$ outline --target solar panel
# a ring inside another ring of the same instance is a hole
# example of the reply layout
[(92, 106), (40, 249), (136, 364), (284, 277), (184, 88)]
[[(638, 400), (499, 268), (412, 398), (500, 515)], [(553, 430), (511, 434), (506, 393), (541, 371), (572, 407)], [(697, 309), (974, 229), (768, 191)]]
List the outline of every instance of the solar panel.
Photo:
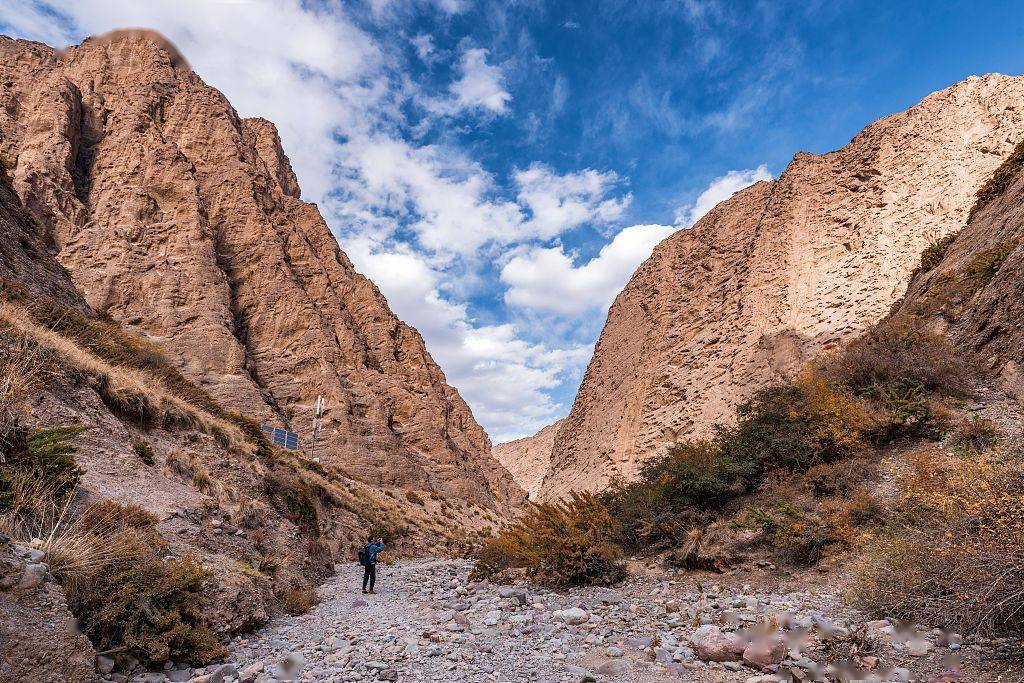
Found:
[(290, 431), (268, 425), (261, 425), (261, 429), (266, 432), (274, 444), (280, 446), (287, 448), (294, 451), (298, 449), (298, 434)]

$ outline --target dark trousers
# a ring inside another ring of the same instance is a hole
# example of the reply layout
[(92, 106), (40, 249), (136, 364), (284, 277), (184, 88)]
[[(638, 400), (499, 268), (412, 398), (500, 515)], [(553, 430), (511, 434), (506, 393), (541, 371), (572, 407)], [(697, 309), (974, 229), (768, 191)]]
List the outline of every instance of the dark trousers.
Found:
[(369, 586), (369, 590), (373, 591), (374, 587), (376, 574), (376, 568), (375, 564), (369, 564), (364, 566), (363, 591), (367, 590), (367, 586)]

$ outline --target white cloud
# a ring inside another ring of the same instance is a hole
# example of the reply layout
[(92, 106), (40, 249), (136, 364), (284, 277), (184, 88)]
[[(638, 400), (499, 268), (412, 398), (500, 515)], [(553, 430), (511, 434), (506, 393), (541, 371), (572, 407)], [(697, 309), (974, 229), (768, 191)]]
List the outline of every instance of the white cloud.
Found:
[(630, 193), (618, 198), (604, 199), (619, 181), (617, 174), (610, 172), (603, 173), (590, 169), (558, 176), (548, 167), (541, 164), (533, 164), (527, 169), (516, 172), (514, 179), (519, 188), (517, 200), (532, 212), (528, 227), (532, 235), (542, 239), (547, 239), (588, 222), (607, 223), (617, 220), (632, 200)]
[(509, 286), (504, 299), (509, 305), (570, 316), (578, 316), (594, 310), (604, 312), (627, 282), (636, 268), (649, 257), (655, 245), (673, 233), (678, 228), (664, 225), (635, 225), (621, 230), (611, 242), (604, 246), (596, 257), (581, 265), (574, 265), (573, 258), (560, 247), (532, 249), (511, 259), (501, 270), (501, 280)]
[(722, 176), (716, 177), (700, 195), (694, 203), (680, 208), (677, 212), (676, 223), (683, 227), (691, 227), (720, 202), (729, 198), (738, 191), (757, 182), (765, 180), (771, 180), (773, 177), (764, 163), (755, 169), (731, 170)]
[(506, 114), (508, 103), (512, 100), (512, 96), (505, 88), (505, 78), (501, 68), (487, 63), (489, 51), (483, 48), (469, 48), (462, 53), (460, 64), (460, 78), (450, 84), (451, 99), (436, 100), (427, 104), (428, 108), (436, 114), (451, 115), (469, 111), (482, 111), (494, 115)]
[[(173, 42), (205, 81), (221, 90), (242, 116), (263, 116), (276, 123), (307, 200), (317, 202), (359, 270), (369, 275), (384, 292), (397, 314), (418, 328), (452, 384), (458, 387), (495, 441), (524, 435), (559, 417), (567, 407), (553, 402), (548, 393), (579, 371), (589, 358), (590, 345), (538, 340), (513, 325), (474, 321), (464, 301), (474, 294), (474, 264), (503, 257), (504, 250), (555, 236), (585, 223), (606, 224), (620, 217), (631, 196), (616, 196), (618, 176), (589, 169), (560, 176), (546, 167), (530, 166), (511, 188), (501, 187), (481, 165), (455, 146), (416, 144), (403, 113), (410, 101), (423, 106), (420, 91), (403, 70), (402, 50), (387, 42), (390, 34), (371, 36), (351, 14), (357, 6), (338, 3), (312, 4), (295, 0), (244, 3), (195, 0), (80, 0), (72, 2), (12, 0), (0, 13), (4, 32), (61, 46), (123, 26), (146, 26), (161, 32)], [(494, 116), (507, 112), (511, 100), (502, 71), (483, 48), (471, 48), (455, 56), (457, 77), (443, 103), (450, 112), (472, 111)], [(380, 21), (400, 18), (415, 10), (416, 0), (384, 0), (375, 5)], [(413, 40), (422, 59), (453, 58), (436, 50), (425, 35)], [(437, 0), (434, 5), (447, 14), (463, 10), (464, 2)]]
[(432, 36), (425, 34), (418, 34), (410, 40), (414, 47), (420, 60), (426, 63), (432, 63), (436, 58), (436, 50)]
[(378, 285), (399, 317), (418, 329), (429, 342), (429, 351), (473, 409), (478, 420), (487, 427), (492, 440), (498, 443), (531, 434), (560, 417), (565, 407), (553, 402), (545, 392), (580, 373), (590, 357), (592, 346), (574, 344), (558, 347), (523, 340), (513, 324), (475, 325), (468, 317), (466, 305), (449, 302), (438, 290), (445, 275), (432, 268), (423, 257), (405, 248), (379, 252), (370, 240), (359, 239), (345, 244), (346, 250), (366, 275)]

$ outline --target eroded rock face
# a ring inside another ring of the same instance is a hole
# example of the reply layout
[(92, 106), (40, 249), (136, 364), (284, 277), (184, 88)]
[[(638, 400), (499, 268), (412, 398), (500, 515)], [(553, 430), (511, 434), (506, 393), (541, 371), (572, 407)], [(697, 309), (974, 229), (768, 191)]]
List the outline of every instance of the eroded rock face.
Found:
[(561, 420), (544, 428), (534, 435), (494, 446), (492, 452), (494, 456), (511, 474), (516, 483), (525, 490), (530, 499), (536, 499), (539, 495), (544, 477), (549, 467), (555, 436), (562, 423)]
[(500, 508), (522, 500), (522, 493), (491, 455), (488, 437), (428, 353), (419, 334), (396, 317), (377, 288), (354, 270), (314, 205), (299, 200), (299, 187), (272, 123), (261, 119), (241, 119), (220, 92), (206, 85), (158, 35), (134, 30), (88, 41), (61, 54), (41, 44), (0, 38), (0, 73), (6, 85), (0, 94), (0, 159), (26, 209), (36, 218), (43, 243), (49, 244), (91, 306), (164, 345), (184, 374), (201, 384), (226, 408), (293, 427), (307, 438), (316, 395), (324, 395), (328, 410), (318, 454), (352, 475), (375, 484), (416, 486)]
[(909, 286), (906, 295), (892, 314), (897, 317), (908, 315), (925, 322), (931, 330), (946, 335), (963, 358), (990, 372), (1008, 392), (1019, 400), (1024, 400), (1024, 294), (1024, 136), (1012, 159), (1007, 161), (1005, 187), (973, 213), (969, 222), (946, 249), (941, 261), (932, 269), (918, 273)]
[(543, 498), (557, 498), (574, 489), (600, 490), (613, 476), (634, 477), (641, 462), (663, 453), (675, 441), (707, 434), (714, 423), (730, 420), (735, 406), (759, 388), (786, 377), (822, 350), (852, 337), (884, 316), (904, 290), (923, 247), (963, 226), (978, 187), (1011, 150), (1024, 131), (1024, 77), (989, 76), (972, 78), (929, 96), (911, 109), (874, 122), (842, 149), (824, 155), (798, 154), (778, 180), (753, 185), (720, 204), (690, 230), (682, 230), (662, 242), (615, 301), (571, 412), (555, 437), (551, 466), (543, 484)]

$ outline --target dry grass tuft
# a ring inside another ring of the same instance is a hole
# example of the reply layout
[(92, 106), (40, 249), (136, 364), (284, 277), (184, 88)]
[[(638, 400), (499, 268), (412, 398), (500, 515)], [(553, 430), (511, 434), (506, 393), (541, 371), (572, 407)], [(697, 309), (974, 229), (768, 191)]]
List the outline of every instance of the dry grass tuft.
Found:
[(158, 425), (169, 427), (185, 426), (200, 429), (223, 440), (231, 448), (240, 450), (245, 448), (245, 438), (237, 425), (225, 418), (211, 414), (175, 394), (164, 384), (164, 380), (150, 372), (127, 366), (117, 366), (95, 354), (72, 339), (38, 324), (27, 309), (8, 302), (0, 302), (0, 329), (34, 348), (49, 351), (70, 369), (91, 378), (104, 403), (116, 414), (143, 426)]
[(292, 587), (281, 592), (277, 597), (282, 608), (289, 614), (294, 616), (306, 613), (316, 605), (319, 601), (315, 592), (312, 588), (306, 587)]

